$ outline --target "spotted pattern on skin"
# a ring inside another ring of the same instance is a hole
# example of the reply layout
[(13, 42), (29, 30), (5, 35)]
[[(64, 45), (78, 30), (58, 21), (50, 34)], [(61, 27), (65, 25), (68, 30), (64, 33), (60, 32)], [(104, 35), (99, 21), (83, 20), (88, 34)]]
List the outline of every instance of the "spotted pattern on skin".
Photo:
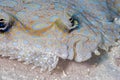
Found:
[(3, 0), (5, 1), (0, 1), (0, 6), (5, 6), (10, 7), (14, 7), (18, 4), (17, 1), (13, 0)]
[[(0, 47), (0, 55), (5, 56), (9, 56), (11, 60), (12, 59), (18, 59), (18, 61), (24, 61), (26, 65), (27, 64), (33, 63), (35, 67), (41, 67), (42, 72), (43, 71), (48, 69), (49, 71), (54, 69), (57, 65), (59, 58), (65, 59), (74, 60), (77, 62), (82, 62), (87, 60), (91, 58), (93, 53), (99, 52), (98, 48), (104, 49), (107, 53), (109, 47), (113, 45), (116, 41), (120, 39), (120, 35), (119, 12), (119, 8), (118, 3), (120, 3), (118, 0), (115, 0), (113, 3), (112, 0), (73, 0), (60, 0), (57, 1), (51, 0), (3, 0), (5, 1), (0, 1), (0, 9), (1, 9), (0, 13), (5, 12), (3, 13), (8, 13), (9, 16), (14, 18), (15, 22), (15, 23), (10, 30), (10, 31), (4, 34), (0, 34), (0, 45), (4, 45)], [(70, 28), (73, 27), (71, 22), (69, 20), (71, 18), (74, 20), (78, 20), (80, 23), (76, 26), (79, 27), (71, 32), (69, 32)], [(117, 21), (113, 20), (118, 17)], [(12, 3), (10, 4), (6, 3), (8, 2)]]

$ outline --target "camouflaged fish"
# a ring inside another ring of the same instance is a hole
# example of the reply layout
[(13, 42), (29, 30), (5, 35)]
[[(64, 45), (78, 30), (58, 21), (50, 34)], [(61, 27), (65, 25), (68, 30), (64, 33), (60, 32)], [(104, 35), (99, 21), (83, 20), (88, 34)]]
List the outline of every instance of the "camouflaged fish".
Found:
[(0, 55), (3, 57), (9, 56), (11, 60), (12, 59), (18, 59), (18, 61), (24, 61), (26, 65), (27, 64), (33, 63), (35, 67), (41, 67), (41, 70), (53, 70), (56, 66), (59, 60), (59, 58), (65, 59), (74, 60), (77, 62), (82, 62), (87, 60), (91, 58), (93, 53), (97, 55), (101, 54), (100, 53), (98, 49), (99, 48), (103, 49), (107, 51), (108, 51), (110, 46), (114, 45), (120, 38), (120, 23), (119, 12), (120, 8), (118, 5), (120, 1), (116, 0), (112, 3), (113, 0), (63, 0), (11, 0), (0, 0), (0, 51)]

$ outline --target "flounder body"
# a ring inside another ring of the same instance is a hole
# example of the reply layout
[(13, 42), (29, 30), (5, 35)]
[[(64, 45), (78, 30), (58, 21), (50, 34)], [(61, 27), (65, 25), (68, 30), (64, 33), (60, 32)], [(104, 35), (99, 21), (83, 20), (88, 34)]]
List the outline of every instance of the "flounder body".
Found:
[[(82, 62), (87, 60), (91, 58), (92, 57), (92, 53), (98, 54), (100, 53), (98, 49), (98, 48), (103, 49), (106, 51), (109, 51), (109, 47), (113, 46), (120, 38), (120, 26), (119, 15), (119, 10), (114, 10), (113, 7), (115, 6), (108, 6), (107, 2), (108, 3), (112, 3), (110, 1), (100, 0), (67, 0), (59, 0), (55, 1), (51, 0), (38, 0), (34, 1), (30, 0), (3, 0), (5, 1), (0, 1), (0, 18), (5, 20), (8, 24), (12, 22), (11, 27), (8, 31), (6, 31), (0, 27), (0, 31), (4, 32), (5, 33), (0, 33), (0, 46), (0, 55), (5, 56), (9, 56), (11, 60), (12, 59), (18, 59), (18, 61), (23, 61), (27, 64), (31, 63), (35, 65), (35, 67), (40, 66), (42, 71), (48, 69), (49, 71), (55, 68), (59, 60), (59, 58), (65, 59), (74, 60), (77, 62)], [(8, 4), (9, 1), (12, 4)]]

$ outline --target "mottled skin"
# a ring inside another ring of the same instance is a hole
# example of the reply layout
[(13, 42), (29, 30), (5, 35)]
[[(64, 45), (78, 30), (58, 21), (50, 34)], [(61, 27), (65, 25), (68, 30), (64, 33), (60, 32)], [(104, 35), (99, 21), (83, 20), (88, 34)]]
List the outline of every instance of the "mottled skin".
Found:
[[(15, 22), (11, 29), (7, 32), (3, 34), (0, 34), (0, 45), (0, 51), (2, 56), (10, 56), (10, 59), (17, 59), (20, 61), (24, 61), (29, 64), (32, 63), (36, 66), (40, 66), (42, 71), (43, 70), (47, 70), (45, 69), (51, 70), (55, 68), (58, 62), (59, 58), (60, 57), (64, 59), (74, 60), (77, 62), (82, 62), (87, 60), (91, 58), (92, 57), (92, 53), (99, 54), (98, 47), (107, 51), (108, 51), (109, 47), (113, 45), (119, 38), (120, 40), (120, 26), (114, 22), (115, 17), (119, 18), (119, 16), (115, 14), (114, 10), (110, 9), (106, 3), (110, 2), (109, 1), (101, 0), (83, 0), (77, 1), (79, 0), (74, 0), (74, 3), (72, 0), (68, 0), (62, 1), (60, 0), (53, 3), (52, 0), (47, 3), (41, 0), (39, 1), (40, 0), (33, 2), (38, 4), (34, 4), (30, 2), (26, 2), (18, 1), (17, 5), (13, 7), (12, 7), (8, 5), (7, 7), (2, 7), (5, 5), (1, 5), (1, 9), (6, 10), (4, 11), (8, 13), (8, 15), (13, 17), (15, 21)], [(78, 21), (77, 28), (69, 32), (72, 29), (73, 25), (69, 20), (71, 18)], [(51, 21), (51, 16), (55, 16), (56, 14), (58, 17)], [(42, 7), (40, 6), (38, 5), (42, 5)]]

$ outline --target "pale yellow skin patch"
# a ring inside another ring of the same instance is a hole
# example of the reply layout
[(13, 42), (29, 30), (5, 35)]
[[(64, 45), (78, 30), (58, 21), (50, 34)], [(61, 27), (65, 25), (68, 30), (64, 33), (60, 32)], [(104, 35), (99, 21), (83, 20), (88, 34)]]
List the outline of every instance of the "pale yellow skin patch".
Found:
[[(50, 32), (51, 29), (58, 30), (59, 32), (65, 33), (63, 35), (65, 37), (65, 35), (67, 35), (68, 34), (68, 32), (65, 32), (65, 30), (67, 30), (67, 28), (66, 25), (60, 19), (57, 19), (55, 22), (51, 22), (50, 26), (48, 26), (39, 30), (35, 30), (30, 26), (34, 24), (34, 22), (31, 22), (29, 25), (22, 25), (20, 22), (16, 22), (13, 29), (9, 33), (11, 33), (12, 32), (12, 34), (14, 34), (15, 35), (15, 32), (19, 32), (20, 31), (28, 33), (29, 35), (31, 35), (31, 36), (39, 36), (42, 37), (42, 36), (46, 36), (48, 34), (52, 33), (52, 32)], [(36, 27), (42, 27), (42, 25), (40, 25)], [(26, 32), (27, 30), (28, 32)], [(14, 33), (13, 33), (14, 32)], [(45, 34), (44, 34), (45, 33)]]

